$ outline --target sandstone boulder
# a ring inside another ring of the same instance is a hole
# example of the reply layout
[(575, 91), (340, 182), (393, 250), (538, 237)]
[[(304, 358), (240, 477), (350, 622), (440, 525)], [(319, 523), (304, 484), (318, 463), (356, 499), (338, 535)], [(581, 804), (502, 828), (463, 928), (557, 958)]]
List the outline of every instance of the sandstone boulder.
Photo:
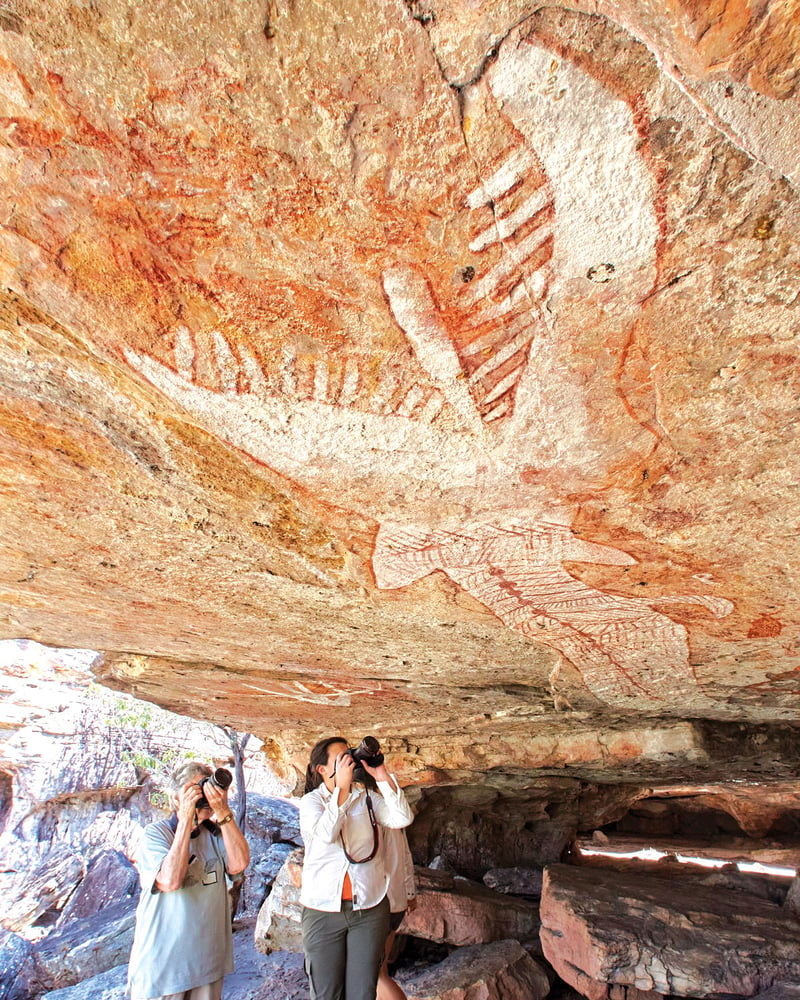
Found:
[(42, 925), (55, 922), (58, 914), (83, 875), (84, 861), (78, 851), (64, 844), (58, 844), (50, 850), (45, 849), (36, 861), (20, 848), (5, 856), (4, 870), (0, 875), (0, 893), (7, 902), (2, 917), (3, 926), (8, 930), (20, 931), (38, 922)]
[(791, 914), (796, 920), (800, 920), (800, 876), (796, 875), (790, 884), (783, 904), (787, 913)]
[(458, 949), (439, 964), (421, 974), (407, 978), (399, 977), (410, 1000), (541, 1000), (550, 992), (550, 981), (546, 972), (516, 940), (503, 940)]
[[(461, 947), (512, 938), (538, 951), (539, 916), (537, 904), (494, 891), (482, 885), (446, 872), (416, 866), (417, 907), (405, 916), (399, 932), (429, 941)], [(299, 898), (302, 873), (303, 850), (295, 850), (287, 859), (276, 878), (271, 892), (259, 913), (255, 934), (257, 947), (266, 952), (278, 950), (302, 951)]]
[(542, 869), (536, 869), (515, 867), (503, 869), (492, 869), (484, 875), (483, 882), (489, 888), (495, 891), (520, 896), (530, 897), (538, 899), (541, 894), (543, 875)]
[(417, 907), (407, 914), (401, 927), (401, 932), (427, 940), (461, 947), (512, 938), (538, 950), (539, 915), (537, 904), (496, 892), (480, 884), (443, 872), (433, 872), (428, 869), (416, 867), (417, 891)]
[(281, 869), (295, 848), (291, 844), (279, 843), (271, 844), (260, 854), (251, 842), (251, 864), (243, 881), (238, 914), (242, 917), (256, 916), (259, 912), (272, 888)]
[(281, 867), (295, 846), (301, 846), (297, 803), (288, 799), (248, 792), (246, 833), (251, 853), (251, 863), (242, 882), (237, 914), (239, 918), (256, 917)]
[(43, 989), (51, 989), (74, 985), (101, 972), (105, 972), (127, 962), (133, 941), (136, 899), (128, 898), (108, 906), (95, 914), (68, 922), (63, 929), (50, 934), (36, 949), (37, 976)]
[(277, 951), (302, 952), (302, 937), (300, 925), (301, 909), (299, 900), (301, 885), (304, 850), (299, 847), (291, 853), (280, 869), (267, 899), (259, 911), (255, 929), (255, 944), (258, 949), (267, 954)]
[(304, 972), (303, 955), (295, 952), (277, 951), (266, 956), (255, 945), (253, 921), (248, 920), (235, 930), (233, 939), (235, 971), (226, 977), (224, 995), (229, 1000), (303, 1000), (308, 1000), (308, 982)]
[(265, 957), (257, 976), (238, 979), (238, 972), (226, 979), (226, 993), (234, 1000), (308, 1000), (309, 993), (308, 980), (305, 973), (303, 954), (284, 951), (277, 951)]
[(70, 897), (63, 910), (59, 921), (61, 925), (73, 919), (89, 918), (100, 911), (127, 898), (138, 897), (139, 881), (136, 869), (132, 863), (118, 851), (103, 851), (93, 857), (83, 877)]
[(800, 984), (782, 983), (776, 983), (764, 992), (758, 994), (753, 1000), (798, 1000), (800, 997)]
[(32, 945), (24, 938), (12, 932), (0, 929), (0, 969), (3, 973), (0, 977), (0, 1000), (24, 1000), (36, 983), (35, 964)]
[(273, 843), (282, 842), (301, 846), (302, 842), (300, 835), (298, 806), (296, 801), (278, 796), (265, 795), (250, 791), (247, 797), (247, 827), (249, 839)]
[(800, 928), (778, 905), (751, 895), (744, 906), (741, 892), (698, 884), (688, 876), (682, 880), (646, 874), (557, 865), (546, 869), (541, 902), (541, 938), (544, 954), (559, 976), (591, 1000), (613, 1000), (615, 986), (672, 996), (709, 997), (721, 994), (749, 997), (779, 981), (800, 982)]
[(643, 991), (633, 987), (615, 985), (610, 987), (609, 994), (609, 1000), (664, 1000), (663, 994), (652, 991)]
[(44, 993), (42, 999), (53, 1000), (117, 1000), (125, 994), (127, 975), (127, 964), (121, 965), (100, 973), (71, 986), (67, 986)]

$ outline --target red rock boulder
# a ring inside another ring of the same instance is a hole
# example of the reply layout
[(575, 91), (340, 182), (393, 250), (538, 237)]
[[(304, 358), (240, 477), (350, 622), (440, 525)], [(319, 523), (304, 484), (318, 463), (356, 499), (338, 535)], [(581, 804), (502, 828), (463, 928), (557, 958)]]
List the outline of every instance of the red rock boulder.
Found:
[(800, 926), (776, 903), (728, 889), (698, 885), (689, 876), (679, 881), (673, 877), (560, 865), (545, 870), (541, 904), (541, 940), (544, 954), (559, 976), (591, 1000), (617, 1000), (620, 987), (670, 996), (709, 997), (721, 994), (752, 997), (780, 982), (800, 983)]

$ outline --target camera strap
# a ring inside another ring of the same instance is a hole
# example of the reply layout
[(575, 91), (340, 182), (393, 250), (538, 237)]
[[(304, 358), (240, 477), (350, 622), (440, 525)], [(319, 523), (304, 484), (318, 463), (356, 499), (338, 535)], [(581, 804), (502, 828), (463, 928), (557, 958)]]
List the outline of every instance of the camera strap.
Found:
[(379, 833), (378, 824), (375, 815), (371, 797), (369, 791), (365, 789), (367, 810), (372, 828), (373, 836), (373, 845), (371, 853), (368, 856), (361, 859), (355, 859), (348, 853), (345, 842), (343, 832), (340, 833), (340, 838), (346, 859), (352, 864), (361, 864), (369, 862), (376, 856), (379, 846)]
[[(204, 828), (214, 835), (219, 835), (220, 831), (219, 826), (210, 819), (206, 819), (195, 826), (190, 834), (190, 839), (194, 839), (199, 836)], [(177, 814), (174, 814), (167, 823), (174, 834), (177, 830), (178, 822)]]

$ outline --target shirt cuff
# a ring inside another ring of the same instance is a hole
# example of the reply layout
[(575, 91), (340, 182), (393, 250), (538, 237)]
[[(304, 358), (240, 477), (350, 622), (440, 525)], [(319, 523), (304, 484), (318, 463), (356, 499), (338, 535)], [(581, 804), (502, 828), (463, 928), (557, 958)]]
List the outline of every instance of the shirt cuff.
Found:
[(331, 797), (328, 808), (332, 808), (334, 814), (337, 818), (345, 813), (354, 799), (356, 793), (353, 787), (351, 787), (350, 791), (344, 802), (340, 806), (336, 801), (338, 797), (338, 789)]
[(378, 786), (383, 792), (384, 786), (392, 796), (398, 796), (402, 790), (401, 789), (394, 773), (390, 773), (390, 777), (394, 783), (394, 788), (389, 781), (383, 780), (377, 781)]

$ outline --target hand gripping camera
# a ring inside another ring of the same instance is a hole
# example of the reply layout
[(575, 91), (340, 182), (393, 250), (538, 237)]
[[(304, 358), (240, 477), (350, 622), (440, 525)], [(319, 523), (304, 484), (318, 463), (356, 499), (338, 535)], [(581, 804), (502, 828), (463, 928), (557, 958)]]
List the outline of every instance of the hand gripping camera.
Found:
[(379, 837), (378, 826), (369, 792), (370, 787), (375, 787), (375, 782), (362, 765), (365, 763), (371, 767), (379, 767), (384, 761), (384, 755), (381, 751), (378, 740), (372, 736), (366, 736), (356, 748), (345, 751), (356, 763), (353, 775), (354, 780), (361, 782), (366, 786), (366, 801), (373, 834), (372, 850), (366, 857), (359, 859), (351, 857), (346, 848), (342, 834), (342, 844), (345, 855), (351, 864), (362, 864), (372, 860), (377, 853), (379, 846)]
[[(212, 775), (204, 777), (197, 783), (199, 787), (203, 792), (206, 783), (210, 783), (214, 787), (225, 791), (231, 785), (233, 777), (231, 772), (224, 768), (217, 768)], [(204, 793), (201, 798), (197, 801), (195, 807), (198, 811), (204, 809), (211, 808)]]
[(363, 776), (366, 773), (363, 768), (358, 765), (364, 762), (371, 767), (379, 767), (384, 761), (384, 755), (381, 751), (379, 742), (374, 736), (365, 736), (357, 747), (346, 751), (353, 759), (357, 765), (353, 775), (356, 780), (361, 780), (359, 770)]

